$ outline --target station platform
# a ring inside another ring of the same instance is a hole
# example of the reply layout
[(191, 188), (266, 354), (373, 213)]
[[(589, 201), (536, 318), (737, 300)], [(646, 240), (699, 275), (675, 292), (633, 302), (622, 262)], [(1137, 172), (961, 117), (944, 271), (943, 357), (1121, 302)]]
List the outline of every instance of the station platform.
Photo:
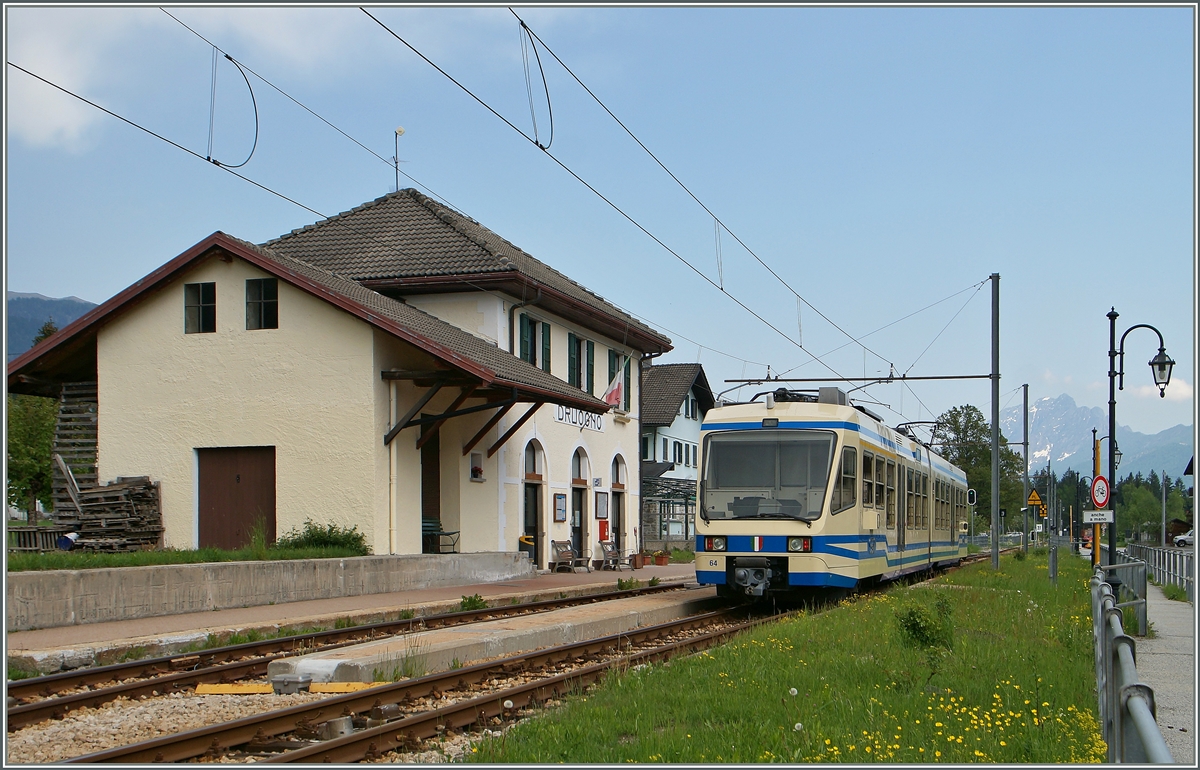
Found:
[(1195, 637), (1196, 619), (1194, 606), (1188, 601), (1167, 600), (1161, 588), (1150, 584), (1147, 588), (1147, 618), (1153, 634), (1143, 638), (1135, 636), (1136, 665), (1139, 679), (1153, 689), (1156, 711), (1156, 721), (1176, 764), (1196, 767), (1197, 750)]
[(656, 577), (662, 582), (695, 583), (694, 562), (631, 570), (578, 572), (544, 572), (521, 579), (472, 585), (446, 586), (400, 592), (314, 600), (22, 631), (10, 632), (5, 636), (8, 660), (46, 674), (87, 665), (113, 663), (135, 649), (144, 658), (176, 653), (191, 645), (204, 642), (210, 634), (220, 636), (255, 631), (263, 635), (284, 628), (332, 627), (339, 621), (353, 625), (397, 619), (410, 612), (417, 616), (457, 610), (462, 597), (478, 595), (491, 604), (532, 601), (616, 590), (617, 579), (637, 579), (643, 587)]

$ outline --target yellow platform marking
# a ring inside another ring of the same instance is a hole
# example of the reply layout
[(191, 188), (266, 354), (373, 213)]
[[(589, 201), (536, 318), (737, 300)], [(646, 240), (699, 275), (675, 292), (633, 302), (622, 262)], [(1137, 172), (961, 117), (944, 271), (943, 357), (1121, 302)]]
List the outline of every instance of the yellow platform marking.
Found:
[[(217, 694), (271, 694), (275, 691), (270, 683), (240, 682), (236, 683), (206, 683), (198, 684), (196, 688), (196, 694), (200, 695)], [(383, 682), (342, 682), (314, 683), (310, 685), (309, 692), (321, 694), (336, 694), (353, 692), (367, 689), (389, 683)]]

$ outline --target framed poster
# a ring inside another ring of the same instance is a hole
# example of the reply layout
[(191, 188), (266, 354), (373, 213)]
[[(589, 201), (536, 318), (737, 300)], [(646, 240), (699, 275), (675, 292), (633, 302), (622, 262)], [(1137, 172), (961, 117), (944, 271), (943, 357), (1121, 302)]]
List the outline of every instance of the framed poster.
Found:
[(566, 494), (557, 492), (554, 496), (554, 521), (559, 522), (565, 522), (567, 514), (566, 507)]
[(607, 520), (609, 516), (609, 507), (608, 509), (609, 498), (607, 492), (596, 492), (596, 504), (595, 508), (596, 514), (596, 518), (600, 520)]

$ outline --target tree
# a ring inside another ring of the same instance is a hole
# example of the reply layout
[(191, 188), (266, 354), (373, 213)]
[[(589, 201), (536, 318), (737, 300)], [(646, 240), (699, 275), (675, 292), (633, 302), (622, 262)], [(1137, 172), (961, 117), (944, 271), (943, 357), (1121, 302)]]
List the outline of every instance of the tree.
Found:
[[(38, 499), (48, 511), (52, 506), (52, 450), (58, 402), (50, 398), (10, 394), (7, 399), (7, 460), (8, 464), (7, 503), (16, 507), (25, 507), (31, 521)], [(34, 340), (35, 345), (59, 330), (51, 318), (40, 329)]]
[[(980, 410), (971, 404), (952, 408), (939, 417), (934, 428), (932, 443), (935, 450), (966, 473), (969, 487), (976, 489), (976, 512), (984, 519), (985, 527), (990, 528), (991, 504), (991, 429)], [(1020, 516), (1020, 508), (1024, 506), (1022, 478), (1022, 457), (1007, 446), (1007, 441), (1001, 435), (1000, 460), (1000, 508), (1007, 510), (1009, 516), (1006, 522), (1010, 527), (1016, 526)]]

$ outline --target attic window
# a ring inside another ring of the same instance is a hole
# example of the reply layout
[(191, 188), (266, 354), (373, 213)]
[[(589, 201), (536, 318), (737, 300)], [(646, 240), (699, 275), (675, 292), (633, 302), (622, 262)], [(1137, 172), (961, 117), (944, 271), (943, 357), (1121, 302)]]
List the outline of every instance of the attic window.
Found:
[(278, 291), (276, 278), (262, 278), (260, 279), (247, 279), (246, 284), (246, 330), (271, 329), (278, 329)]
[(215, 282), (185, 284), (185, 334), (202, 333), (215, 333), (216, 329), (215, 320)]

